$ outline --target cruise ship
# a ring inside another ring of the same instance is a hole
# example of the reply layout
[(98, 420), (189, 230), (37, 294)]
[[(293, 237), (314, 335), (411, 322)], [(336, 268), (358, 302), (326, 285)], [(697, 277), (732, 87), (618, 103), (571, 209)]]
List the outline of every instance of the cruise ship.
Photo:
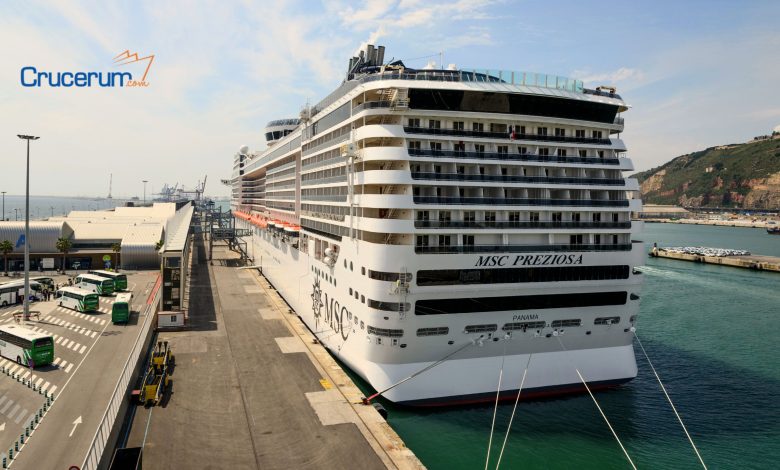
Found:
[(612, 88), (585, 89), (581, 81), (544, 74), (447, 68), (410, 69), (400, 61), (384, 62), (384, 47), (368, 46), (349, 61), (343, 84), (316, 105), (303, 107), (298, 118), (271, 121), (265, 130), (266, 149), (254, 151), (243, 145), (233, 159), (231, 204), (238, 228), (245, 229), (248, 256), (330, 352), (392, 402), (416, 406), (438, 406), (512, 399), (584, 392), (583, 379), (591, 389), (615, 386), (635, 378), (637, 371), (632, 339), (638, 313), (642, 274), (634, 268), (644, 262), (643, 244), (631, 238), (641, 227), (630, 214), (641, 209), (638, 181), (622, 174), (634, 169), (619, 134), (625, 129), (622, 114), (630, 108)]

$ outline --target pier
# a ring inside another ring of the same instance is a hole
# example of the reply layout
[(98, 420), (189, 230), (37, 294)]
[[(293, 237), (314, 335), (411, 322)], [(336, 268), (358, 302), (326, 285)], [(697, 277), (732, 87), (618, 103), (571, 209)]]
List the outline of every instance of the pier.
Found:
[(749, 269), (760, 271), (780, 272), (780, 257), (757, 255), (719, 256), (710, 256), (666, 251), (664, 248), (653, 248), (649, 254), (655, 257), (687, 261)]
[(221, 244), (213, 246), (213, 259), (209, 261), (210, 243), (197, 236), (193, 247), (189, 299), (188, 327), (185, 331), (160, 332), (156, 341), (167, 341), (176, 357), (176, 364), (171, 374), (172, 386), (170, 395), (158, 406), (145, 408), (137, 405), (124, 447), (143, 447), (143, 459), (156, 468), (312, 468), (417, 469), (425, 468), (373, 407), (360, 404), (362, 394), (342, 369), (265, 279), (254, 269), (238, 269), (243, 263), (238, 254)]

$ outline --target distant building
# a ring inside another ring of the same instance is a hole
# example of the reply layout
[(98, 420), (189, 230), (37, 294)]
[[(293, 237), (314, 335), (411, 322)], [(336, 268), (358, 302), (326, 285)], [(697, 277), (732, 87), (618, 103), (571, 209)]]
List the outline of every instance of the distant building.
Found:
[(689, 211), (681, 207), (670, 205), (664, 205), (644, 204), (641, 212), (635, 215), (636, 218), (643, 219), (670, 219), (685, 218), (691, 215)]

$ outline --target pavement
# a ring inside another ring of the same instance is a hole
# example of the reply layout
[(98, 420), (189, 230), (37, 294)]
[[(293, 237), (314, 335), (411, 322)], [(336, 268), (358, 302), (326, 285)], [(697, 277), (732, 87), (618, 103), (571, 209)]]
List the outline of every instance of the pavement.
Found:
[[(270, 298), (253, 272), (236, 269), (239, 263), (235, 254), (220, 246), (215, 246), (213, 266), (209, 265), (203, 242), (197, 241), (192, 252), (191, 290), (189, 294), (189, 330), (160, 333), (157, 340), (168, 340), (176, 359), (171, 395), (160, 407), (137, 408), (126, 447), (143, 447), (143, 467), (149, 469), (274, 469), (351, 468), (370, 469), (393, 468), (421, 468), (421, 465), (397, 466), (366, 425), (329, 380), (328, 372), (313, 359), (306, 344), (290, 328), (283, 314), (298, 320), (296, 316), (281, 312), (278, 301)], [(379, 426), (389, 427), (372, 408), (364, 407)], [(407, 449), (411, 461), (419, 463)]]
[[(81, 465), (125, 363), (139, 332), (138, 313), (145, 305), (146, 299), (157, 278), (157, 272), (130, 273), (127, 280), (134, 294), (133, 315), (128, 325), (113, 325), (110, 319), (111, 297), (101, 297), (99, 311), (92, 313), (81, 313), (56, 305), (54, 301), (33, 303), (31, 310), (40, 312), (38, 319), (26, 322), (27, 327), (53, 335), (55, 342), (55, 359), (52, 365), (31, 370), (18, 366), (4, 357), (0, 361), (0, 391), (0, 459), (21, 440), (21, 434), (25, 434), (24, 444), (10, 464), (10, 468), (66, 468), (70, 465)], [(0, 324), (14, 324), (14, 313), (22, 311), (18, 305), (0, 310)], [(26, 428), (39, 412), (43, 412), (43, 405), (47, 400), (44, 393), (54, 398), (28, 438)], [(32, 380), (30, 386), (15, 379), (13, 375)]]

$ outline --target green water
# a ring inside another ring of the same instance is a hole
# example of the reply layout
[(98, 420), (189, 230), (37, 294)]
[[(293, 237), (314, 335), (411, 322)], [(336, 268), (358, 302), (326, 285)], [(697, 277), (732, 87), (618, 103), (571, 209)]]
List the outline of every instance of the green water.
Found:
[[(637, 332), (710, 469), (767, 469), (780, 467), (780, 370), (777, 347), (780, 337), (780, 274), (659, 259), (648, 259)], [(581, 396), (519, 403), (500, 468), (547, 469), (620, 469), (631, 468), (589, 396)], [(684, 469), (701, 467), (637, 346), (639, 377), (619, 388), (595, 395), (638, 468)], [(389, 423), (429, 469), (484, 469), (493, 408), (489, 406), (428, 410), (398, 408), (384, 402), (390, 413)], [(640, 237), (649, 245), (698, 245), (746, 249), (758, 254), (780, 256), (780, 238), (757, 229), (659, 224), (648, 224)], [(494, 467), (513, 407), (509, 404), (499, 406), (490, 469)]]

